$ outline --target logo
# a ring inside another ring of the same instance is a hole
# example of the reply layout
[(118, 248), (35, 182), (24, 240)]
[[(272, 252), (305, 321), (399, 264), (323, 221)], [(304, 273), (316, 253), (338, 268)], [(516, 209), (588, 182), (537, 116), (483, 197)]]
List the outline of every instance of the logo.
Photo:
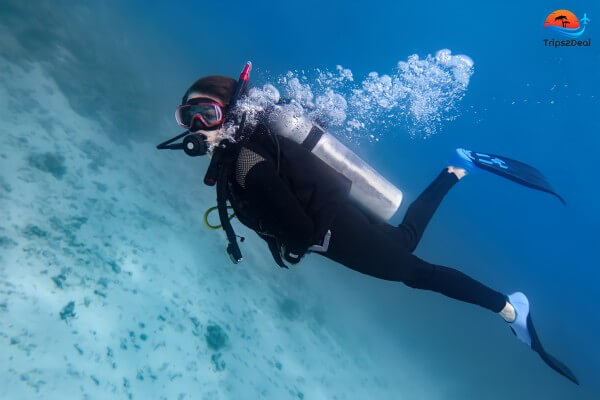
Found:
[(591, 39), (579, 40), (585, 31), (587, 24), (589, 24), (590, 20), (585, 12), (581, 22), (572, 11), (562, 9), (554, 11), (547, 16), (544, 25), (545, 30), (560, 37), (572, 39), (570, 40), (566, 40), (544, 39), (544, 45), (552, 47), (581, 46), (587, 47), (591, 45)]

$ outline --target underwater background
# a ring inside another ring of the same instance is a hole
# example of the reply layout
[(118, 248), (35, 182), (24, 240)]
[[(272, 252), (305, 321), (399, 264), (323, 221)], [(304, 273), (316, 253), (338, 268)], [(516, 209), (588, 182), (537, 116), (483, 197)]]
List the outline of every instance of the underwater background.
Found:
[[(508, 399), (600, 399), (600, 301), (598, 260), (600, 218), (598, 169), (600, 92), (599, 9), (597, 2), (327, 2), (121, 2), (1, 1), (0, 11), (0, 399)], [(540, 169), (568, 203), (488, 174), (468, 176), (450, 192), (432, 220), (415, 254), (431, 262), (456, 268), (504, 293), (522, 291), (529, 296), (537, 330), (547, 350), (570, 366), (582, 383), (578, 387), (548, 368), (535, 353), (516, 339), (501, 318), (480, 308), (396, 283), (367, 277), (313, 254), (291, 271), (275, 266), (264, 243), (234, 219), (235, 230), (247, 240), (241, 244), (244, 261), (236, 266), (227, 258), (225, 234), (204, 229), (201, 215), (216, 202), (215, 190), (201, 183), (209, 160), (156, 150), (155, 145), (180, 132), (172, 113), (193, 80), (212, 73), (237, 77), (247, 59), (255, 64), (250, 81), (258, 90), (271, 83), (282, 95), (294, 98), (330, 126), (330, 131), (404, 192), (402, 207), (389, 223), (398, 224), (407, 207), (440, 171), (456, 146), (500, 154), (526, 162)], [(545, 16), (562, 7), (591, 19), (584, 36), (592, 41), (591, 47), (545, 48)]]

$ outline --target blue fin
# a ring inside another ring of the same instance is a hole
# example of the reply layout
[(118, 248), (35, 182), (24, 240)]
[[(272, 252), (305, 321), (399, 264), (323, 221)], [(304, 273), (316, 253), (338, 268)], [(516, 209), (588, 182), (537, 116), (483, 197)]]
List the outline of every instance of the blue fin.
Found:
[(551, 194), (555, 196), (566, 206), (566, 201), (554, 190), (540, 171), (533, 167), (520, 161), (515, 160), (502, 156), (463, 149), (457, 149), (457, 153), (460, 150), (463, 158), (467, 156), (475, 167), (495, 174), (525, 186)]

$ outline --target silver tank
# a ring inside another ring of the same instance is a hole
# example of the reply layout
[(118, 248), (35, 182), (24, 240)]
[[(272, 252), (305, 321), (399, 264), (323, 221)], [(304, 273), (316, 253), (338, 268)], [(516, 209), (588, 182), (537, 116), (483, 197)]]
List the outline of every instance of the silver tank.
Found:
[(297, 115), (292, 109), (288, 110), (276, 105), (274, 110), (270, 114), (270, 123), (275, 132), (309, 148), (317, 156), (352, 182), (350, 196), (359, 206), (372, 215), (382, 220), (388, 220), (396, 213), (402, 200), (402, 192), (378, 173), (371, 167), (332, 135), (319, 126), (310, 121), (305, 115)]

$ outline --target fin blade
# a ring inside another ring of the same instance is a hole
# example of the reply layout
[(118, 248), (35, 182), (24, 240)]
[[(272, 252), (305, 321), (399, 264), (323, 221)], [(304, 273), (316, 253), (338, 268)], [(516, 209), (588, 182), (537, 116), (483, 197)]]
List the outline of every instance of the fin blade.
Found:
[(511, 180), (522, 185), (554, 195), (565, 205), (567, 201), (554, 190), (545, 177), (539, 170), (523, 162), (506, 157), (493, 154), (471, 151), (472, 160), (475, 165), (479, 168)]
[(531, 314), (529, 314), (527, 318), (527, 326), (532, 340), (531, 344), (531, 348), (538, 353), (544, 362), (551, 368), (571, 381), (578, 385), (580, 384), (577, 378), (569, 368), (563, 363), (550, 354), (546, 352), (542, 345), (536, 332), (531, 318)]

